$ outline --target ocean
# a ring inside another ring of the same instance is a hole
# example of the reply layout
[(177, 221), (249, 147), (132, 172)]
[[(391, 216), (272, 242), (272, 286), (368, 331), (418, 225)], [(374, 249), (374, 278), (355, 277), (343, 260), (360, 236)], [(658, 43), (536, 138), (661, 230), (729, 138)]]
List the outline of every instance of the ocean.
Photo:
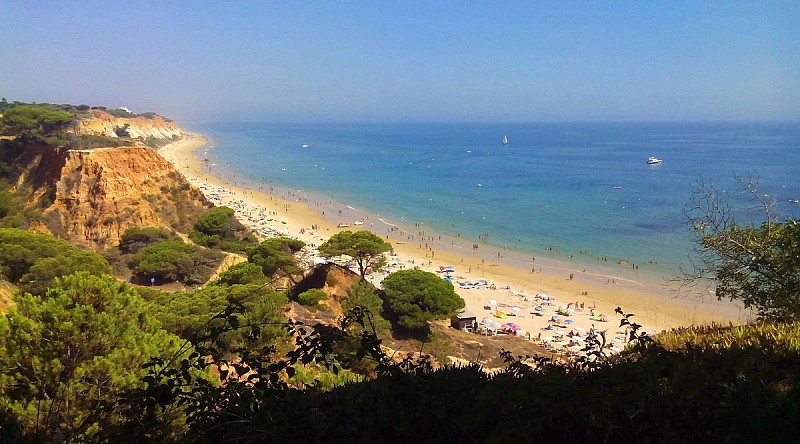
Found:
[[(735, 176), (758, 175), (761, 190), (776, 199), (775, 213), (782, 218), (800, 218), (800, 204), (790, 202), (800, 196), (800, 123), (616, 123), (468, 124), (210, 123), (194, 125), (192, 129), (206, 135), (214, 146), (203, 152), (220, 172), (252, 187), (275, 187), (307, 195), (311, 201), (352, 208), (343, 216), (329, 212), (328, 217), (355, 218), (368, 215), (405, 228), (411, 232), (426, 231), (426, 235), (438, 234), (467, 249), (477, 242), (488, 257), (501, 252), (513, 252), (524, 267), (524, 257), (540, 257), (606, 268), (623, 260), (630, 264), (648, 264), (647, 271), (665, 277), (688, 265), (692, 244), (684, 207), (700, 179), (728, 193), (735, 205), (747, 206), (747, 197), (736, 185)], [(650, 155), (664, 160), (660, 165), (647, 165)], [(508, 145), (500, 143), (507, 134)]]

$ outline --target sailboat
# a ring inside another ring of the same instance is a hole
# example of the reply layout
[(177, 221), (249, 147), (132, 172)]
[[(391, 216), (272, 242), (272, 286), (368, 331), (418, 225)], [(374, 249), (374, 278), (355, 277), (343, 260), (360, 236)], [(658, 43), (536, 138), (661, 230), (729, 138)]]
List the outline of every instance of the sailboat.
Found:
[(507, 135), (504, 135), (503, 138), (502, 143), (503, 145), (507, 145), (508, 143)]

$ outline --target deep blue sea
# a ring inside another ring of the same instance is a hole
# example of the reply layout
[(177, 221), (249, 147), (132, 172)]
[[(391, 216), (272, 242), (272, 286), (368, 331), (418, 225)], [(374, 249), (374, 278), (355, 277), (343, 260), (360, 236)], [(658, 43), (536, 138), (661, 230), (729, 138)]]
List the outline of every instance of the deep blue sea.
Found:
[[(349, 124), (217, 123), (197, 125), (192, 128), (209, 137), (213, 146), (205, 154), (222, 169), (255, 186), (266, 185), (307, 192), (322, 200), (330, 199), (412, 229), (420, 222), (428, 230), (448, 236), (459, 234), (463, 240), (512, 249), (524, 255), (574, 256), (589, 263), (600, 257), (637, 263), (657, 261), (662, 272), (686, 264), (691, 242), (684, 206), (701, 177), (743, 204), (746, 197), (736, 186), (734, 176), (757, 174), (763, 192), (777, 198), (776, 212), (784, 217), (800, 217), (800, 205), (789, 201), (800, 198), (800, 123), (586, 123), (500, 124)], [(645, 164), (650, 155), (664, 160), (660, 165)], [(500, 143), (505, 134), (509, 144)]]

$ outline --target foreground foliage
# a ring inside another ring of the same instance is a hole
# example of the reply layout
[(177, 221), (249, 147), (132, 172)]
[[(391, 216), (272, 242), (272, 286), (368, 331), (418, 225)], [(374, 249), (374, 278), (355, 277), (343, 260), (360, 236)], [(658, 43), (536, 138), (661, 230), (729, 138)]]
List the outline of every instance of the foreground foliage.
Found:
[[(265, 286), (213, 285), (211, 293), (219, 302), (203, 306), (201, 291), (183, 297), (149, 291), (152, 306), (166, 316), (182, 312), (169, 301), (182, 299), (189, 311), (196, 302), (204, 312), (219, 307), (225, 294), (233, 295), (216, 315), (190, 321), (201, 326), (191, 336), (195, 353), (169, 346), (124, 344), (140, 330), (169, 338), (156, 330), (128, 285), (85, 275), (58, 281), (46, 300), (26, 295), (0, 325), (4, 338), (26, 325), (49, 326), (4, 341), (0, 364), (12, 369), (29, 359), (30, 349), (62, 397), (70, 394), (75, 422), (49, 417), (40, 404), (64, 408), (60, 400), (35, 397), (42, 390), (37, 372), (13, 371), (3, 382), (0, 440), (15, 436), (44, 440), (58, 435), (66, 441), (163, 442), (274, 442), (289, 436), (301, 442), (329, 442), (332, 436), (341, 442), (397, 442), (401, 441), (534, 442), (787, 442), (800, 433), (795, 417), (800, 408), (800, 358), (796, 325), (790, 324), (699, 330), (662, 339), (639, 335), (630, 315), (623, 315), (621, 325), (631, 329), (631, 345), (620, 357), (603, 354), (604, 332), (587, 339), (589, 359), (573, 363), (555, 363), (545, 358), (528, 359), (505, 352), (507, 367), (488, 374), (475, 364), (434, 369), (427, 358), (388, 357), (375, 330), (372, 313), (357, 304), (338, 324), (309, 326), (275, 317), (250, 317), (247, 299)], [(116, 358), (85, 363), (138, 378), (100, 378), (95, 371), (62, 372), (69, 364), (47, 365), (65, 357), (93, 355), (95, 348)], [(295, 347), (281, 350), (266, 338), (258, 344), (245, 342), (270, 334), (260, 327), (274, 328), (294, 338)], [(351, 299), (373, 304), (370, 288), (358, 283), (349, 293)], [(201, 376), (214, 368), (224, 383), (218, 385)], [(156, 357), (139, 367), (148, 352)], [(257, 301), (274, 300), (275, 292), (270, 293)], [(63, 337), (63, 342), (53, 341), (52, 331)], [(98, 393), (104, 394), (103, 401), (93, 404)], [(55, 329), (52, 319), (65, 321)], [(97, 325), (80, 319), (96, 319)]]
[(153, 356), (170, 357), (179, 353), (180, 339), (161, 329), (157, 321), (146, 314), (144, 304), (131, 286), (118, 282), (111, 276), (96, 277), (83, 272), (54, 280), (53, 286), (42, 297), (18, 292), (13, 295), (15, 304), (0, 320), (0, 402), (0, 407), (18, 422), (26, 435), (42, 440), (61, 439), (65, 441), (82, 440), (98, 435), (101, 425), (109, 426), (118, 422), (119, 413), (105, 408), (121, 391), (143, 385), (142, 378), (145, 374), (142, 365)]
[(242, 347), (257, 349), (266, 346), (285, 342), (287, 338), (283, 326), (285, 319), (282, 314), (282, 307), (288, 303), (287, 296), (264, 285), (248, 284), (210, 285), (202, 289), (175, 293), (155, 292), (147, 297), (149, 304), (149, 310), (161, 323), (166, 330), (183, 338), (196, 342), (198, 338), (209, 335), (214, 329), (219, 327), (219, 322), (213, 319), (214, 315), (222, 311), (233, 301), (242, 306), (243, 310), (240, 316), (240, 324), (250, 327), (233, 331), (220, 336), (218, 346), (221, 352), (227, 353)]
[(769, 196), (761, 193), (755, 180), (751, 178), (739, 178), (740, 183), (745, 193), (751, 197), (755, 208), (740, 210), (746, 217), (741, 220), (736, 219), (736, 213), (729, 201), (729, 195), (701, 182), (686, 210), (696, 237), (695, 264), (694, 269), (684, 273), (683, 282), (690, 285), (705, 284), (712, 286), (718, 299), (740, 300), (746, 308), (754, 308), (761, 318), (781, 320), (800, 320), (800, 221), (789, 219), (780, 223), (772, 212), (775, 201)]
[[(149, 387), (131, 392), (122, 400), (142, 434), (158, 429), (160, 412), (175, 404), (186, 405), (190, 415), (188, 432), (181, 436), (147, 435), (162, 440), (186, 440), (194, 442), (271, 442), (289, 436), (302, 442), (324, 442), (335, 436), (341, 442), (450, 442), (454, 440), (470, 442), (668, 442), (729, 441), (784, 442), (800, 434), (800, 425), (794, 419), (800, 405), (800, 358), (797, 351), (778, 340), (770, 350), (756, 347), (728, 348), (693, 346), (679, 352), (670, 351), (648, 338), (634, 335), (634, 344), (621, 356), (612, 358), (597, 352), (593, 361), (561, 365), (542, 358), (527, 360), (504, 353), (508, 367), (490, 375), (476, 365), (432, 368), (426, 359), (393, 361), (380, 349), (380, 341), (367, 332), (362, 335), (360, 354), (375, 363), (373, 378), (359, 383), (349, 383), (327, 391), (318, 386), (300, 388), (287, 384), (299, 370), (315, 364), (339, 372), (348, 364), (335, 353), (336, 345), (353, 325), (370, 326), (367, 312), (343, 318), (340, 328), (321, 325), (310, 327), (290, 322), (287, 327), (296, 337), (296, 349), (281, 357), (268, 353), (244, 353), (238, 362), (215, 361), (225, 369), (222, 376), (240, 375), (219, 388), (196, 384), (178, 374), (175, 382), (153, 367)], [(219, 318), (236, 319), (235, 309), (230, 309)], [(197, 359), (193, 365), (201, 368), (209, 363)]]

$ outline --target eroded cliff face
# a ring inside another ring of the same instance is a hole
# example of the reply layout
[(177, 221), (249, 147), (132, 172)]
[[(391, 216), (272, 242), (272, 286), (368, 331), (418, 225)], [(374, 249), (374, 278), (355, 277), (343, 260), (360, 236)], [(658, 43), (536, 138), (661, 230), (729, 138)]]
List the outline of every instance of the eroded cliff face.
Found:
[(97, 250), (116, 246), (125, 230), (134, 227), (159, 227), (187, 233), (199, 216), (212, 206), (197, 189), (193, 187), (155, 150), (143, 147), (123, 147), (88, 150), (52, 150), (48, 153), (39, 153), (35, 168), (27, 173), (26, 182), (31, 183), (34, 177), (48, 177), (54, 179), (50, 186), (40, 181), (39, 186), (50, 189), (52, 204), (44, 210), (41, 222), (31, 227)]
[(151, 118), (141, 116), (131, 118), (115, 117), (103, 110), (91, 110), (92, 118), (83, 118), (76, 121), (74, 125), (75, 134), (97, 135), (116, 138), (118, 129), (125, 129), (132, 139), (142, 138), (142, 140), (152, 137), (158, 139), (169, 139), (183, 137), (183, 131), (172, 121), (168, 121), (157, 115)]

